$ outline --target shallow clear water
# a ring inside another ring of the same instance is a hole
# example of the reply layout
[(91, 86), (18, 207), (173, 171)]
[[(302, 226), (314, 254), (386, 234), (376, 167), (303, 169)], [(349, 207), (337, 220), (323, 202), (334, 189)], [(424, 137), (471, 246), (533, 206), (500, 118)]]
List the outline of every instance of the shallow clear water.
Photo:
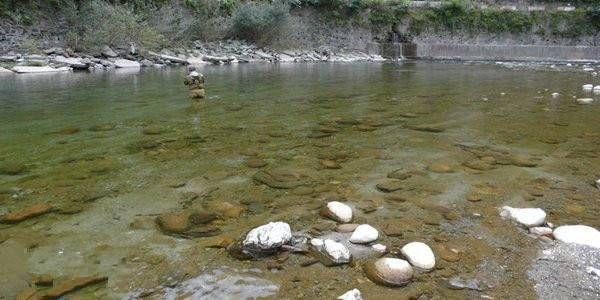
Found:
[[(234, 298), (271, 295), (277, 298), (333, 298), (356, 286), (367, 299), (425, 294), (434, 297), (461, 298), (484, 294), (499, 298), (535, 295), (525, 272), (538, 250), (539, 242), (500, 218), (496, 209), (502, 205), (543, 207), (554, 224), (582, 223), (599, 228), (599, 194), (591, 183), (600, 176), (600, 102), (579, 106), (573, 97), (582, 97), (581, 85), (595, 80), (585, 73), (509, 70), (496, 66), (421, 62), (400, 64), (262, 64), (204, 68), (208, 98), (199, 110), (192, 109), (183, 83), (184, 69), (171, 69), (159, 71), (0, 76), (0, 166), (18, 170), (0, 175), (0, 215), (39, 203), (51, 203), (53, 212), (12, 225), (0, 225), (0, 278), (0, 291), (8, 299), (27, 286), (32, 274), (50, 274), (58, 282), (65, 278), (88, 275), (108, 275), (108, 283), (80, 290), (82, 297), (113, 298), (143, 294), (150, 298), (194, 296)], [(238, 238), (253, 227), (275, 220), (288, 221), (294, 230), (316, 235), (329, 233), (336, 225), (317, 214), (328, 199), (347, 199), (358, 215), (354, 222), (371, 224), (383, 232), (380, 242), (396, 249), (413, 240), (460, 251), (460, 260), (452, 262), (439, 259), (437, 270), (421, 275), (407, 287), (392, 289), (374, 285), (363, 274), (360, 261), (350, 266), (328, 268), (320, 264), (300, 267), (308, 259), (298, 254), (280, 260), (238, 261), (224, 250), (205, 247), (220, 237)], [(162, 234), (153, 224), (158, 214), (186, 209), (216, 212), (222, 216), (210, 225), (220, 230), (218, 237), (182, 239)], [(303, 186), (292, 189), (274, 189), (252, 179), (261, 170), (302, 179)], [(483, 292), (447, 289), (445, 280), (456, 275), (479, 279), (486, 286)], [(383, 193), (375, 187), (397, 168), (411, 175), (397, 192)], [(231, 287), (212, 290), (216, 282)], [(263, 169), (248, 166), (259, 159)], [(333, 162), (335, 169), (324, 168)]]

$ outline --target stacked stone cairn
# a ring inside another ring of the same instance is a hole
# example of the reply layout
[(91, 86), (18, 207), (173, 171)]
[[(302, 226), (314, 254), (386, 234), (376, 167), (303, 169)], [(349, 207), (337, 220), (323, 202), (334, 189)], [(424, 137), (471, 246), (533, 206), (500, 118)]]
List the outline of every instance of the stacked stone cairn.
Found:
[(204, 76), (196, 71), (192, 69), (186, 77), (183, 83), (188, 87), (189, 91), (189, 95), (195, 102), (199, 102), (199, 100), (204, 99), (206, 95), (204, 88)]

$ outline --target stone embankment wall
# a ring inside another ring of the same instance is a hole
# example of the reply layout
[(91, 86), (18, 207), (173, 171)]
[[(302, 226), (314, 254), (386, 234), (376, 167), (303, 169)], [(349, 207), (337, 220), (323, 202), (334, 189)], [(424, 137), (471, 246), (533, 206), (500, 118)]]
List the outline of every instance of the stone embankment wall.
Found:
[(500, 45), (478, 44), (432, 44), (410, 43), (397, 43), (393, 44), (385, 44), (380, 46), (381, 52), (384, 57), (391, 58), (443, 59), (452, 60), (487, 60), (510, 61), (592, 61), (600, 61), (600, 47), (590, 46), (558, 46), (536, 45)]

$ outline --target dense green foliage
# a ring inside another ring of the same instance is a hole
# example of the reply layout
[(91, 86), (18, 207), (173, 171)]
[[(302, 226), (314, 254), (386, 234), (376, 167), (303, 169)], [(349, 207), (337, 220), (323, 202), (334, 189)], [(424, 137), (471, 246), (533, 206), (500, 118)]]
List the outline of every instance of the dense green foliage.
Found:
[[(96, 49), (102, 45), (127, 46), (131, 43), (148, 48), (157, 48), (185, 43), (195, 39), (210, 40), (233, 37), (260, 43), (267, 43), (279, 34), (290, 18), (290, 12), (299, 7), (311, 7), (321, 14), (325, 20), (338, 23), (371, 28), (383, 33), (390, 32), (400, 24), (409, 35), (440, 32), (471, 34), (490, 33), (534, 34), (544, 36), (573, 38), (588, 35), (597, 35), (600, 30), (600, 0), (570, 0), (565, 2), (581, 4), (574, 12), (553, 11), (543, 12), (512, 11), (493, 9), (474, 9), (471, 0), (446, 0), (442, 6), (437, 8), (409, 9), (409, 0), (258, 0), (254, 1), (228, 0), (0, 0), (0, 17), (21, 25), (32, 25), (39, 19), (62, 20), (68, 24), (67, 39), (71, 47), (83, 50)], [(546, 2), (560, 3), (564, 0), (551, 1)], [(31, 42), (29, 46), (34, 47), (35, 43)]]
[(264, 2), (260, 3), (245, 3), (236, 8), (232, 17), (232, 28), (235, 35), (240, 38), (261, 43), (267, 42), (274, 37), (285, 23), (289, 17), (290, 6), (288, 3), (280, 2), (269, 3)]

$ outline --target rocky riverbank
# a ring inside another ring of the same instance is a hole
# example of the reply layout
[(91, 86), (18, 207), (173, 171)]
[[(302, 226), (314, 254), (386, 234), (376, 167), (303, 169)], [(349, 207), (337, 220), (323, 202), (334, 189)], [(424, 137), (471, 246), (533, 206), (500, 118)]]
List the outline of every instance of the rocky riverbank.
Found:
[(0, 73), (14, 72), (19, 73), (39, 73), (58, 72), (76, 70), (103, 71), (121, 68), (135, 68), (148, 67), (161, 68), (167, 66), (196, 65), (212, 64), (217, 65), (243, 63), (275, 63), (330, 62), (385, 61), (386, 59), (379, 55), (374, 55), (359, 51), (351, 50), (347, 51), (341, 50), (334, 51), (326, 47), (309, 50), (296, 50), (278, 51), (266, 48), (260, 48), (254, 45), (238, 41), (234, 41), (203, 43), (196, 40), (192, 49), (164, 49), (159, 52), (141, 50), (132, 45), (127, 49), (113, 49), (105, 45), (99, 53), (77, 53), (70, 49), (57, 47), (46, 49), (40, 54), (35, 54), (11, 52), (0, 57)]

